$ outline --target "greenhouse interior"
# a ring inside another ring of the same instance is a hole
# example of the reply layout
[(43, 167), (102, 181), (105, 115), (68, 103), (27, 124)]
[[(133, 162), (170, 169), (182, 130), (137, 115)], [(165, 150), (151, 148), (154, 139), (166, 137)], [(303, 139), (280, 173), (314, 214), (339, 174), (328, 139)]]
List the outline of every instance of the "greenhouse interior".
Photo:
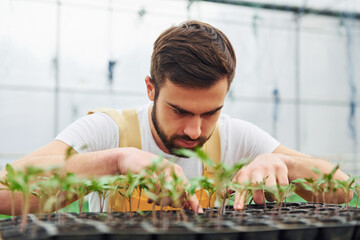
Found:
[[(247, 147), (256, 154), (270, 149), (257, 146), (267, 141), (290, 149), (289, 156), (299, 153), (321, 165), (321, 161), (329, 162), (332, 167), (336, 166), (345, 178), (360, 175), (359, 111), (360, 107), (360, 0), (119, 0), (0, 0), (0, 171), (0, 187), (10, 183), (9, 172), (28, 160), (28, 155), (66, 135), (69, 126), (88, 116), (89, 111), (102, 108), (127, 109), (151, 105), (150, 86), (154, 78), (152, 65), (155, 42), (162, 33), (171, 27), (194, 21), (208, 24), (220, 30), (231, 43), (236, 57), (233, 80), (218, 112), (240, 121), (245, 121), (263, 133), (252, 147), (244, 139), (244, 146), (221, 145), (221, 150), (234, 151), (233, 157)], [(150, 213), (140, 225), (152, 224), (169, 230), (159, 232), (157, 227), (139, 231), (135, 237), (126, 227), (139, 220), (142, 214), (136, 201), (127, 203), (136, 212), (112, 213), (111, 219), (127, 219), (128, 223), (121, 227), (129, 236), (114, 230), (117, 225), (105, 224), (104, 216), (100, 227), (95, 217), (84, 220), (86, 224), (101, 232), (90, 236), (80, 235), (80, 239), (173, 239), (263, 239), (259, 232), (272, 239), (360, 239), (360, 213), (355, 206), (357, 192), (355, 188), (350, 207), (336, 197), (335, 202), (323, 203), (315, 197), (306, 202), (318, 202), (310, 207), (303, 200), (288, 207), (290, 212), (310, 210), (316, 212), (329, 208), (340, 217), (345, 208), (352, 216), (329, 224), (340, 231), (332, 233), (325, 223), (297, 224), (293, 231), (281, 226), (288, 224), (276, 219), (278, 206), (271, 203), (261, 210), (254, 194), (248, 203), (248, 212), (235, 211), (235, 205), (239, 200), (236, 194), (229, 201), (234, 203), (234, 212), (226, 216), (226, 209), (219, 199), (215, 212), (204, 210), (206, 214), (222, 216), (222, 223), (214, 223), (212, 231), (202, 232), (205, 228), (188, 229), (187, 224), (172, 226), (172, 222), (189, 217), (201, 222), (194, 207), (167, 215)], [(24, 212), (28, 211), (25, 199), (14, 203), (22, 205), (15, 220), (19, 223), (14, 233), (6, 233), (4, 225), (14, 214), (0, 208), (0, 239), (42, 239), (76, 239), (67, 231), (61, 221), (80, 223), (73, 215), (66, 214), (62, 217), (53, 213), (54, 222), (60, 222), (55, 232), (47, 228), (44, 218), (30, 214), (28, 218), (28, 227), (24, 226)], [(272, 224), (264, 224), (258, 232), (252, 225), (240, 226), (239, 222), (255, 220), (245, 214), (264, 213), (266, 208)], [(156, 132), (155, 145), (162, 150), (163, 145), (169, 150), (157, 128), (170, 129), (180, 122), (176, 120), (163, 126), (153, 126), (154, 111), (149, 115), (151, 133)], [(90, 205), (90, 194), (84, 197), (88, 212), (111, 209), (111, 201), (106, 200), (100, 208)], [(167, 103), (188, 118), (197, 116), (195, 112)], [(187, 138), (177, 146), (193, 149), (195, 145), (185, 132)], [(72, 158), (72, 149), (79, 153), (80, 148), (62, 141), (70, 147), (65, 159)], [(238, 176), (240, 159), (226, 160), (239, 167), (228, 176)], [(189, 90), (193, 93), (216, 89), (211, 87), (195, 87)], [(32, 225), (40, 226), (47, 233), (33, 234)], [(12, 202), (11, 194), (0, 195), (0, 201)], [(81, 215), (81, 208), (72, 204), (69, 211)], [(171, 86), (185, 91), (189, 86), (165, 83)], [(296, 182), (309, 191), (310, 182), (304, 174), (307, 184)], [(209, 121), (207, 112), (200, 115), (202, 123)], [(326, 186), (326, 177), (334, 173), (328, 171), (319, 186)], [(161, 101), (161, 92), (155, 91), (155, 100)], [(353, 185), (360, 186), (360, 178), (354, 178)], [(60, 154), (45, 151), (44, 156)], [(188, 173), (184, 170), (188, 179), (197, 174)], [(103, 199), (98, 194), (95, 204)], [(119, 141), (119, 134), (110, 136)], [(217, 100), (212, 94), (210, 104)], [(226, 137), (231, 141), (231, 129)], [(268, 176), (263, 176), (266, 187)], [(280, 176), (275, 177), (275, 182), (279, 183)], [(221, 144), (225, 135), (221, 132)], [(318, 195), (326, 202), (326, 197)], [(215, 229), (223, 229), (220, 234)], [(231, 188), (224, 184), (223, 189)], [(58, 209), (58, 203), (52, 203)]]

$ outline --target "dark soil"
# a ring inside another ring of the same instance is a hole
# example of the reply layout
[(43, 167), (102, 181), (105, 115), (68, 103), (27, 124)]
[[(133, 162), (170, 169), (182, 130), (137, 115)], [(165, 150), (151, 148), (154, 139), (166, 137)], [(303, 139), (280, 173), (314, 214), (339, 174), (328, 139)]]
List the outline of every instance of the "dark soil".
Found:
[(280, 209), (277, 205), (271, 203), (266, 205), (250, 205), (243, 211), (235, 211), (231, 208), (227, 208), (224, 214), (220, 216), (217, 209), (204, 209), (205, 214), (197, 215), (190, 211), (185, 211), (185, 216), (176, 211), (156, 212), (155, 219), (151, 212), (137, 213), (115, 213), (111, 214), (91, 213), (84, 213), (81, 217), (74, 213), (45, 215), (29, 215), (27, 229), (23, 232), (19, 232), (20, 217), (15, 217), (15, 223), (10, 219), (0, 220), (0, 239), (8, 240), (25, 239), (46, 239), (57, 240), (61, 239), (90, 240), (113, 240), (117, 239), (146, 240), (175, 240), (179, 239), (194, 240), (235, 240), (239, 239), (252, 240), (316, 240), (360, 240), (360, 209), (329, 204), (295, 203), (288, 203)]

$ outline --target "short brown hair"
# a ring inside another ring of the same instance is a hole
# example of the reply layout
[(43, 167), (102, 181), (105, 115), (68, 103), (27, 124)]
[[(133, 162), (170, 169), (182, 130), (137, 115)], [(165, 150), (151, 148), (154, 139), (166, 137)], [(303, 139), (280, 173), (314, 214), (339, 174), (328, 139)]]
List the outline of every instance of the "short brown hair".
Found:
[(232, 46), (226, 35), (216, 28), (208, 24), (198, 21), (187, 21), (177, 26), (171, 27), (162, 33), (155, 42), (153, 52), (151, 59), (151, 77), (155, 87), (155, 98), (157, 98), (158, 93), (166, 78), (176, 85), (188, 87), (203, 88), (209, 88), (221, 79), (226, 77), (228, 81), (228, 89), (234, 77), (236, 64), (236, 57)]

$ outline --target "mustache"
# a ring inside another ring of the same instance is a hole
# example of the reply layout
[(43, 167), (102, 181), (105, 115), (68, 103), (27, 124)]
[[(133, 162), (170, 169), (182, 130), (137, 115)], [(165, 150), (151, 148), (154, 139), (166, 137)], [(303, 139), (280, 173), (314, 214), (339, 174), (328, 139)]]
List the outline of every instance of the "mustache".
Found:
[(178, 140), (182, 140), (190, 142), (202, 142), (206, 140), (206, 138), (204, 137), (198, 137), (197, 139), (193, 139), (186, 135), (176, 135), (171, 137), (171, 141)]

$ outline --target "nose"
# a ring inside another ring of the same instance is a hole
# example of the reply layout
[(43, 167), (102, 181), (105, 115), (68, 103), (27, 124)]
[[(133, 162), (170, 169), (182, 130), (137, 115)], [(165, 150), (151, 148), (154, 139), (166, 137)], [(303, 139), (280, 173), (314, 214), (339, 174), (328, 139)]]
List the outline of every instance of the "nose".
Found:
[(199, 117), (194, 116), (187, 120), (184, 130), (184, 134), (185, 134), (191, 138), (193, 140), (194, 140), (198, 139), (201, 135), (201, 118)]

